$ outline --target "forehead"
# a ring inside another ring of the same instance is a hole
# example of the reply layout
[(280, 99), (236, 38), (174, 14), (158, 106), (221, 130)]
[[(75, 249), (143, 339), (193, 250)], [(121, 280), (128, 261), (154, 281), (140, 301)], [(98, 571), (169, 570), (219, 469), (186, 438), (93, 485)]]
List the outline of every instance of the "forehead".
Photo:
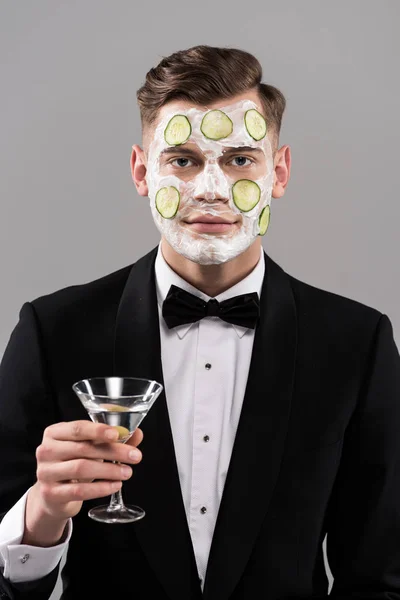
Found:
[[(171, 120), (178, 115), (186, 117), (190, 124), (190, 136), (183, 144), (176, 146), (172, 146), (175, 150), (192, 147), (198, 148), (205, 154), (216, 157), (221, 155), (231, 148), (240, 148), (244, 147), (262, 150), (268, 156), (271, 152), (268, 122), (267, 123), (267, 135), (262, 139), (255, 140), (248, 132), (245, 122), (245, 116), (248, 110), (254, 109), (263, 115), (263, 112), (258, 94), (246, 93), (232, 98), (218, 101), (206, 106), (202, 106), (181, 100), (170, 102), (161, 109), (150, 143), (149, 153), (153, 157), (172, 147), (165, 137), (166, 129)], [(205, 135), (205, 131), (202, 127), (203, 119), (211, 111), (223, 112), (231, 123), (231, 132), (225, 137), (221, 139), (211, 139)]]
[(182, 110), (185, 111), (191, 109), (196, 109), (203, 112), (215, 109), (222, 109), (226, 108), (228, 110), (239, 102), (246, 101), (252, 101), (259, 112), (263, 113), (263, 107), (258, 92), (253, 89), (232, 97), (229, 99), (221, 99), (211, 102), (210, 104), (204, 105), (195, 104), (186, 100), (181, 99), (170, 101), (160, 109), (156, 124), (163, 120), (167, 114), (173, 113), (177, 113)]

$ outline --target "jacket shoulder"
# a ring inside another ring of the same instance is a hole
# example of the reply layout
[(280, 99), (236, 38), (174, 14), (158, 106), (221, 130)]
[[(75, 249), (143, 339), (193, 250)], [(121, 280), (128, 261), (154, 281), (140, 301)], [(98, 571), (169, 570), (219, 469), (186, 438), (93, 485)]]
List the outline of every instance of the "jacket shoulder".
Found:
[(102, 323), (104, 319), (109, 319), (115, 317), (125, 287), (134, 265), (141, 265), (141, 272), (145, 272), (151, 267), (157, 252), (157, 246), (146, 254), (140, 257), (133, 263), (98, 278), (86, 282), (68, 286), (54, 291), (48, 294), (37, 297), (26, 304), (30, 304), (41, 324), (47, 328), (49, 332), (54, 333), (54, 325), (66, 330), (77, 323), (85, 322), (88, 328), (92, 325)]
[(37, 297), (30, 302), (38, 316), (48, 320), (54, 317), (66, 316), (78, 312), (97, 310), (102, 307), (109, 307), (114, 304), (118, 304), (125, 285), (133, 264), (121, 268), (98, 278), (81, 283), (72, 285), (59, 289), (47, 294)]
[(312, 320), (314, 323), (323, 325), (334, 329), (337, 328), (349, 331), (354, 331), (354, 329), (369, 330), (375, 330), (376, 326), (383, 315), (383, 313), (375, 307), (356, 299), (351, 298), (334, 292), (323, 289), (301, 280), (291, 275), (288, 275), (289, 280), (297, 308), (299, 318), (303, 317), (308, 321)]

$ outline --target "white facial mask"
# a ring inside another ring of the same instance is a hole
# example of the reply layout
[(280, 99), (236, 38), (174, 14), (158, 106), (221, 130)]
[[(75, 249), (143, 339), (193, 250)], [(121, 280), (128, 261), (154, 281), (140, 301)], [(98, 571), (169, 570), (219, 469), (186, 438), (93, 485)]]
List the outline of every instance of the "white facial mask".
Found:
[[(205, 265), (222, 263), (231, 260), (246, 250), (260, 234), (259, 217), (264, 208), (270, 205), (273, 182), (273, 158), (271, 145), (267, 135), (259, 141), (254, 140), (247, 131), (244, 119), (245, 113), (250, 109), (258, 109), (257, 105), (249, 99), (220, 108), (233, 122), (233, 131), (229, 136), (217, 141), (206, 138), (200, 130), (200, 125), (205, 114), (209, 112), (194, 108), (172, 111), (165, 114), (156, 129), (148, 152), (147, 180), (151, 210), (156, 226), (174, 250), (194, 262)], [(175, 175), (161, 175), (159, 158), (162, 151), (169, 146), (164, 137), (166, 126), (175, 114), (185, 115), (191, 124), (191, 135), (187, 141), (196, 144), (204, 154), (204, 169), (188, 182)], [(239, 179), (248, 177), (240, 175), (240, 167), (235, 169), (236, 177), (228, 176), (221, 168), (218, 161), (227, 147), (239, 148), (244, 146), (261, 149), (265, 156), (266, 172), (262, 178), (253, 180), (261, 189), (261, 197), (256, 206), (247, 212), (240, 211), (233, 201), (232, 186)], [(225, 218), (231, 222), (240, 214), (242, 222), (229, 233), (201, 233), (192, 231), (182, 222), (195, 212), (198, 215), (210, 215)], [(180, 199), (178, 211), (173, 218), (164, 218), (156, 208), (156, 194), (162, 187), (173, 186), (179, 191)]]

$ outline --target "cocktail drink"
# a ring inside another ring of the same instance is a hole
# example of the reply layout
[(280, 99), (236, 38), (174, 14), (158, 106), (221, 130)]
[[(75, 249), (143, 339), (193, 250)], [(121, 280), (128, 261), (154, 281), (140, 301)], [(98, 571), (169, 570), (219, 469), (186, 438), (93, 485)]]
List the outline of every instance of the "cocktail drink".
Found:
[[(92, 421), (106, 424), (116, 428), (119, 434), (118, 442), (125, 443), (133, 434), (150, 409), (156, 399), (160, 394), (163, 388), (161, 384), (153, 380), (129, 377), (95, 377), (75, 382), (72, 387), (88, 413)], [(124, 523), (136, 521), (144, 517), (146, 512), (140, 507), (124, 504), (121, 490), (117, 490), (111, 497), (109, 505), (102, 505), (92, 508), (88, 513), (91, 518), (100, 522), (113, 523)]]

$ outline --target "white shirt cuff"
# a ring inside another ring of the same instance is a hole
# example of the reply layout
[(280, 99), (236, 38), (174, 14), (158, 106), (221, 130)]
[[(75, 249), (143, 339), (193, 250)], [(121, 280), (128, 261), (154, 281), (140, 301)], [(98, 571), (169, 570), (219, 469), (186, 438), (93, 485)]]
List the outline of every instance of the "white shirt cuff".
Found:
[(12, 583), (34, 581), (46, 576), (54, 569), (62, 558), (72, 534), (72, 519), (69, 519), (67, 526), (67, 535), (65, 541), (55, 546), (47, 547), (32, 546), (20, 543), (24, 535), (26, 499), (29, 489), (20, 499), (6, 514), (0, 524), (0, 569), (4, 569), (3, 576)]

